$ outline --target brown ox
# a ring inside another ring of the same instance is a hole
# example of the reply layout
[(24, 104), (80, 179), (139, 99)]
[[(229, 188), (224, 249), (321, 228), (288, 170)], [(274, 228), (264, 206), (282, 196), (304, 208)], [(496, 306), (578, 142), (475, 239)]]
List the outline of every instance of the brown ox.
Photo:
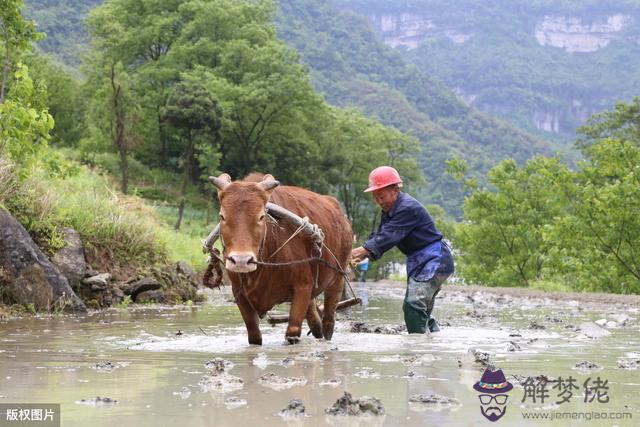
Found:
[[(217, 187), (220, 204), (220, 239), (224, 247), (225, 266), (232, 285), (233, 293), (247, 329), (249, 344), (262, 345), (262, 339), (258, 320), (277, 304), (291, 302), (288, 325), (285, 336), (289, 343), (297, 342), (301, 334), (302, 321), (306, 317), (310, 329), (315, 337), (330, 340), (333, 334), (336, 308), (342, 292), (344, 278), (341, 274), (318, 261), (276, 266), (259, 265), (255, 262), (284, 263), (314, 257), (313, 242), (307, 234), (300, 233), (283, 246), (296, 230), (295, 226), (285, 221), (273, 222), (266, 215), (266, 203), (270, 201), (302, 217), (308, 217), (310, 222), (319, 226), (325, 235), (322, 257), (327, 263), (346, 270), (350, 256), (352, 231), (349, 223), (335, 198), (321, 195), (302, 188), (280, 185), (271, 175), (251, 174), (242, 181), (232, 182), (229, 174), (223, 174), (218, 177), (209, 177), (211, 183)], [(324, 311), (321, 319), (313, 299), (324, 291)]]

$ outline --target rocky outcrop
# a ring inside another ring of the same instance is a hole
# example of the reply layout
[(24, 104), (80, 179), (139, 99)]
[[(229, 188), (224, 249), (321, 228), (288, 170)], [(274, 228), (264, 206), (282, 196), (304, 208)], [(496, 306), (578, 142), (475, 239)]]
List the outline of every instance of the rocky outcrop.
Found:
[(395, 14), (383, 14), (368, 16), (374, 27), (381, 35), (385, 44), (394, 48), (401, 46), (410, 50), (415, 49), (424, 41), (431, 37), (445, 37), (457, 44), (463, 44), (470, 40), (474, 35), (454, 28), (437, 24), (431, 19), (418, 13), (402, 12)]
[(0, 297), (7, 302), (28, 305), (32, 304), (38, 310), (63, 310), (67, 312), (86, 312), (86, 307), (71, 288), (67, 279), (47, 258), (38, 247), (21, 224), (5, 210), (0, 207)]
[(564, 49), (568, 52), (594, 52), (608, 45), (625, 28), (633, 21), (630, 15), (616, 14), (604, 17), (598, 21), (584, 22), (581, 18), (561, 16), (547, 16), (535, 26), (535, 38), (541, 46), (551, 46)]
[(87, 266), (85, 258), (85, 253), (80, 234), (75, 230), (71, 228), (62, 228), (61, 230), (64, 236), (65, 246), (59, 250), (51, 257), (51, 261), (66, 278), (73, 289), (77, 291), (83, 278), (85, 278), (87, 270)]

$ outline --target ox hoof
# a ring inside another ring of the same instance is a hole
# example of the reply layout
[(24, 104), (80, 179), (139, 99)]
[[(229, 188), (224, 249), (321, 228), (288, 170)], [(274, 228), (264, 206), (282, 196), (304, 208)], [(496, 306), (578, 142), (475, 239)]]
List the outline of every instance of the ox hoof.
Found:
[(298, 344), (300, 341), (300, 337), (294, 336), (287, 336), (286, 339), (289, 344)]

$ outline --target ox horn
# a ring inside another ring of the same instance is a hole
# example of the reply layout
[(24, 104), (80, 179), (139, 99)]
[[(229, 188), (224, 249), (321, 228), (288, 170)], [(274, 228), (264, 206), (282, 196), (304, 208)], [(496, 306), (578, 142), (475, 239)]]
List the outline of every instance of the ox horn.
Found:
[(209, 181), (216, 187), (220, 190), (222, 191), (224, 190), (229, 186), (231, 182), (231, 178), (229, 174), (225, 173), (224, 173), (217, 177), (209, 176)]
[(280, 184), (280, 182), (276, 180), (275, 179), (272, 175), (268, 174), (266, 174), (260, 183), (261, 187), (266, 191), (272, 190)]

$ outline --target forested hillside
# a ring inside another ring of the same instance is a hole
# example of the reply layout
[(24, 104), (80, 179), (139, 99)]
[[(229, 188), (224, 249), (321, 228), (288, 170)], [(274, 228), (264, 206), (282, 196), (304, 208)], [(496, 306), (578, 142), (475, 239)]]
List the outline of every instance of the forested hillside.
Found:
[[(451, 213), (459, 214), (463, 195), (462, 189), (445, 171), (445, 160), (455, 157), (466, 158), (473, 173), (480, 178), (498, 159), (509, 157), (522, 161), (537, 153), (551, 153), (554, 149), (545, 141), (525, 133), (466, 106), (441, 84), (405, 61), (398, 53), (382, 44), (365, 19), (355, 14), (335, 12), (331, 1), (296, 1), (282, 0), (277, 21), (278, 35), (297, 50), (304, 61), (309, 65), (314, 86), (334, 105), (358, 108), (386, 124), (410, 133), (419, 139), (422, 147), (419, 159), (422, 171), (426, 178), (426, 185), (422, 187), (420, 196), (426, 202), (442, 205)], [(44, 5), (29, 1), (34, 18), (45, 17), (39, 27), (55, 39), (69, 31), (66, 18), (58, 21), (56, 17), (62, 11), (67, 10), (64, 1), (51, 1)], [(60, 47), (44, 44), (40, 46), (58, 55), (62, 51)], [(76, 6), (77, 13), (82, 13), (85, 9)], [(73, 66), (76, 60), (66, 61)]]
[(462, 0), (448, 2), (436, 0), (337, 0), (337, 7), (356, 11), (366, 17), (386, 44), (397, 48), (403, 58), (415, 64), (424, 72), (442, 80), (468, 104), (502, 118), (545, 137), (570, 142), (575, 139), (575, 129), (593, 114), (611, 108), (617, 100), (629, 101), (640, 92), (640, 26), (640, 3), (632, 0), (588, 0), (484, 1)]
[(428, 182), (421, 195), (423, 200), (445, 206), (449, 212), (458, 213), (462, 197), (462, 189), (445, 171), (445, 160), (455, 157), (466, 159), (472, 172), (480, 177), (499, 160), (508, 157), (523, 161), (537, 153), (551, 153), (554, 149), (548, 142), (530, 135), (478, 111), (467, 107), (439, 82), (406, 62), (399, 53), (384, 45), (363, 16), (352, 13), (335, 11), (331, 0), (281, 0), (278, 24), (279, 36), (295, 47), (310, 66), (315, 85), (331, 103), (343, 106), (356, 106), (385, 123), (411, 133), (421, 141), (422, 149), (419, 160)]
[(36, 22), (38, 30), (47, 34), (46, 38), (38, 43), (40, 48), (47, 52), (54, 52), (61, 62), (72, 68), (79, 67), (82, 54), (88, 50), (88, 37), (83, 22), (89, 10), (102, 2), (103, 0), (36, 0), (28, 3), (27, 16)]

